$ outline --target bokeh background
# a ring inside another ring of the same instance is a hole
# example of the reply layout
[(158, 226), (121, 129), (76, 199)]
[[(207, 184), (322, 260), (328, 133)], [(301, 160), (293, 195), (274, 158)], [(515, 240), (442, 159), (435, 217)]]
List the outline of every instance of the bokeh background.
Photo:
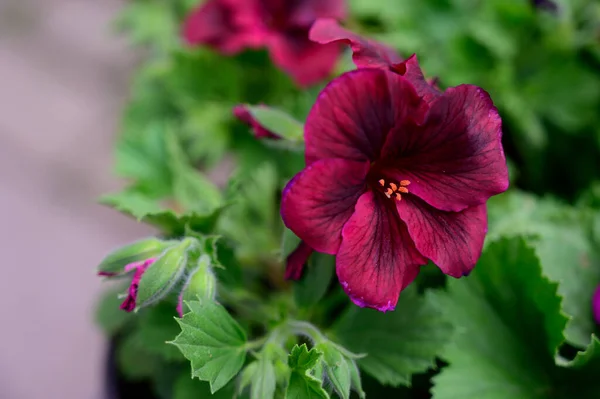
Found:
[(105, 348), (104, 339), (93, 323), (93, 306), (103, 286), (94, 274), (94, 267), (108, 251), (127, 241), (148, 233), (144, 227), (94, 202), (100, 194), (116, 189), (119, 183), (111, 174), (111, 147), (122, 107), (129, 90), (128, 80), (137, 59), (121, 38), (111, 33), (110, 22), (124, 3), (117, 0), (0, 0), (0, 199), (2, 263), (0, 281), (0, 399), (101, 399)]

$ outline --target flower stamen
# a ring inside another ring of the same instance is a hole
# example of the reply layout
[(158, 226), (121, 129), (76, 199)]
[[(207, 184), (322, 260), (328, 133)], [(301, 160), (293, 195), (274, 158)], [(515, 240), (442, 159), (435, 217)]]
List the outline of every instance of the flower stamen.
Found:
[(406, 186), (410, 185), (410, 180), (402, 180), (398, 183), (391, 182), (387, 183), (384, 178), (378, 180), (379, 185), (383, 187), (384, 191), (383, 192), (386, 196), (386, 197), (392, 199), (392, 195), (395, 200), (400, 201), (402, 198), (402, 194), (406, 194), (410, 192)]

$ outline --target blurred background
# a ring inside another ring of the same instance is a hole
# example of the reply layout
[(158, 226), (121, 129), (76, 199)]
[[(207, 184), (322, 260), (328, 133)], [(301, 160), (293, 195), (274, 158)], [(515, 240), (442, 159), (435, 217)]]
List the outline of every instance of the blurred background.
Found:
[(94, 267), (108, 251), (127, 241), (146, 234), (145, 228), (109, 209), (96, 204), (96, 197), (117, 187), (117, 180), (111, 176), (111, 149), (121, 110), (129, 89), (128, 83), (134, 60), (131, 50), (110, 30), (110, 22), (123, 4), (117, 0), (0, 0), (0, 211), (2, 223), (0, 230), (3, 257), (0, 281), (1, 324), (0, 333), (0, 399), (32, 399), (43, 398), (92, 399), (101, 398), (105, 348), (104, 338), (92, 322), (92, 310), (98, 295), (103, 287), (94, 273)]

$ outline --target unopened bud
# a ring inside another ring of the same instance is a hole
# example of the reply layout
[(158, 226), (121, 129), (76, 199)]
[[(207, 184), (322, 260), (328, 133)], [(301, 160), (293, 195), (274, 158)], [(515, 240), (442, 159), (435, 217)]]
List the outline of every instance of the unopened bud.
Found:
[(190, 238), (186, 238), (178, 244), (171, 247), (166, 250), (150, 265), (141, 278), (137, 292), (136, 304), (136, 308), (147, 306), (154, 303), (163, 298), (169, 293), (182, 277), (187, 263), (187, 253), (190, 247), (194, 244), (195, 240)]
[(180, 316), (183, 316), (184, 306), (184, 302), (198, 299), (198, 298), (214, 300), (216, 293), (217, 280), (211, 268), (211, 260), (210, 256), (203, 254), (199, 259), (197, 265), (190, 274), (179, 296), (179, 300), (177, 310)]
[(100, 264), (97, 269), (100, 276), (114, 276), (128, 272), (126, 268), (129, 265), (138, 262), (142, 262), (148, 259), (157, 257), (165, 250), (176, 243), (178, 241), (164, 241), (154, 237), (135, 242), (120, 248), (109, 254)]

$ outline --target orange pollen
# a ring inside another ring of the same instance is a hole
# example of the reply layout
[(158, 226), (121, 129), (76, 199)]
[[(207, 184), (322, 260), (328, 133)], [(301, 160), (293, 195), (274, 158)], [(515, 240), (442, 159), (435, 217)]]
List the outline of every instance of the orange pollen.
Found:
[(383, 191), (387, 198), (392, 198), (392, 197), (396, 200), (400, 201), (402, 198), (402, 194), (410, 193), (407, 187), (411, 182), (407, 180), (402, 180), (398, 183), (390, 182), (386, 182), (384, 178), (378, 180), (379, 185), (383, 187)]

